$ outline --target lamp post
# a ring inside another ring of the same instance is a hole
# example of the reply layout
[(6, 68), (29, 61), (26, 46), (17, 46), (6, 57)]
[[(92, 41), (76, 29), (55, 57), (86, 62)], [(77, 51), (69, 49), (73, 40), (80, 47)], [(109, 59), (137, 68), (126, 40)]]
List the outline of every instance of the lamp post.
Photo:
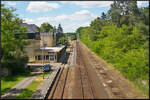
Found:
[[(43, 61), (43, 80), (44, 78), (44, 63), (45, 57), (45, 53), (43, 52), (42, 51), (43, 58), (42, 63)], [(47, 43), (43, 41), (43, 44), (44, 50), (45, 52), (45, 48), (47, 44)], [(41, 50), (43, 51), (43, 49)], [(44, 53), (44, 56), (43, 54)]]
[[(42, 67), (43, 71), (43, 80), (44, 78), (44, 62), (45, 58), (44, 60), (45, 53), (43, 52), (43, 48), (45, 52), (45, 48), (47, 44), (44, 40), (43, 38), (45, 37), (43, 35), (42, 42), (42, 57), (43, 69)], [(44, 54), (43, 55), (43, 53), (44, 53)]]

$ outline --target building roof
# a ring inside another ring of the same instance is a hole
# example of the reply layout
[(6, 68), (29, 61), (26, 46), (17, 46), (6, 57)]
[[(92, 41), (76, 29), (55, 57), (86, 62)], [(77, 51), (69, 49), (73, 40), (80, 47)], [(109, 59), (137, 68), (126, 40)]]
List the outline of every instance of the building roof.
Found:
[(42, 47), (41, 48), (34, 50), (37, 51), (42, 51), (42, 50), (50, 52), (58, 52), (62, 50), (65, 46), (63, 45), (64, 46), (56, 47), (44, 47), (46, 48)]
[(21, 23), (20, 26), (26, 26), (27, 28), (27, 33), (28, 39), (40, 40), (40, 35), (38, 27), (34, 24)]
[(39, 32), (38, 27), (34, 24), (21, 23), (20, 26), (27, 26), (27, 33), (35, 33)]

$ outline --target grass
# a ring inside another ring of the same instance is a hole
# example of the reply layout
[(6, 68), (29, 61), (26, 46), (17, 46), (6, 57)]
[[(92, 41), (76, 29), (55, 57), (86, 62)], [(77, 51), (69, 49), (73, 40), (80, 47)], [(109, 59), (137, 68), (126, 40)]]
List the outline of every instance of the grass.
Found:
[(145, 85), (142, 83), (140, 79), (136, 79), (138, 80), (134, 80), (133, 83), (138, 86), (138, 88), (144, 92), (148, 97), (149, 94), (149, 80), (147, 80)]
[(1, 80), (1, 94), (3, 95), (5, 93), (18, 83), (29, 75), (30, 72), (25, 72), (27, 73), (23, 73), (19, 75), (13, 75), (5, 77), (2, 77)]
[(36, 89), (38, 86), (40, 82), (41, 81), (34, 81), (25, 89), (24, 89), (22, 93), (17, 96), (16, 95), (16, 99), (31, 99), (32, 95), (36, 90)]
[[(32, 96), (33, 94), (36, 90), (40, 84), (40, 83), (44, 81), (43, 78), (43, 75), (42, 74), (38, 76), (37, 76), (35, 80), (25, 89), (21, 92), (23, 93), (20, 93), (17, 97), (16, 95), (16, 99), (32, 99)], [(49, 72), (45, 72), (44, 75), (45, 75), (44, 78), (45, 77), (49, 76), (47, 75), (51, 73)]]

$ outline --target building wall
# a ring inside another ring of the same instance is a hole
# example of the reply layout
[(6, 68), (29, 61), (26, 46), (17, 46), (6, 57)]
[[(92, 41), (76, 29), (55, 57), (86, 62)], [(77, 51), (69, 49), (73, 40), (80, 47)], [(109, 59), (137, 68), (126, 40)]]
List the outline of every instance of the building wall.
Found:
[(41, 36), (40, 46), (42, 47), (43, 46), (42, 43), (42, 38), (46, 43), (47, 44), (46, 47), (51, 47), (56, 46), (56, 41), (55, 37), (54, 37), (51, 35), (47, 36)]
[[(36, 63), (42, 63), (42, 53), (41, 51), (37, 51), (39, 52), (35, 52), (35, 57), (34, 58)], [(56, 52), (52, 54), (47, 53), (49, 52), (45, 52), (43, 53), (46, 57), (46, 55), (50, 56), (50, 55), (54, 56), (54, 63), (58, 62), (57, 61), (57, 53)], [(50, 58), (46, 59), (45, 58), (44, 63), (50, 63)], [(37, 55), (38, 57), (40, 54), (41, 58), (40, 60), (38, 60), (36, 59)]]
[(29, 58), (29, 62), (34, 62), (35, 61), (34, 57), (35, 59), (34, 54), (35, 56), (34, 52), (35, 54), (34, 50), (40, 48), (40, 40), (28, 40), (26, 41), (30, 41), (30, 45), (29, 45), (25, 47), (25, 51), (26, 51)]
[[(49, 58), (44, 60), (44, 63), (50, 63), (50, 56), (53, 56), (54, 58), (54, 63), (58, 62), (58, 61), (63, 54), (65, 53), (66, 47), (63, 48), (63, 49), (58, 52), (47, 53), (49, 52), (47, 51), (43, 52), (43, 55), (46, 55), (44, 56), (48, 55), (49, 57)], [(36, 63), (42, 63), (42, 51), (36, 51), (34, 54), (34, 58)], [(36, 56), (40, 56), (40, 60), (36, 58), (38, 57)]]

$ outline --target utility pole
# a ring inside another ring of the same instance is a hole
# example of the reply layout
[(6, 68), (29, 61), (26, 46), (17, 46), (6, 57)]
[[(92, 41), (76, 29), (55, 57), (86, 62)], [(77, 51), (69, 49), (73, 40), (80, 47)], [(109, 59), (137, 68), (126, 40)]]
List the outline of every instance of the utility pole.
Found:
[[(44, 79), (44, 61), (45, 59), (44, 59), (45, 53), (44, 52), (45, 51), (45, 46), (48, 44), (46, 42), (44, 42), (44, 36), (43, 36), (43, 38), (42, 38), (42, 63), (43, 63), (43, 66), (42, 69), (43, 69), (43, 79)], [(43, 50), (44, 49), (44, 51)], [(43, 35), (44, 35), (44, 34)], [(44, 54), (43, 53), (44, 53)]]
[(43, 35), (42, 40), (42, 62), (43, 66), (42, 67), (43, 78), (44, 80), (44, 57), (43, 52), (44, 42), (44, 38), (43, 40), (44, 36)]

